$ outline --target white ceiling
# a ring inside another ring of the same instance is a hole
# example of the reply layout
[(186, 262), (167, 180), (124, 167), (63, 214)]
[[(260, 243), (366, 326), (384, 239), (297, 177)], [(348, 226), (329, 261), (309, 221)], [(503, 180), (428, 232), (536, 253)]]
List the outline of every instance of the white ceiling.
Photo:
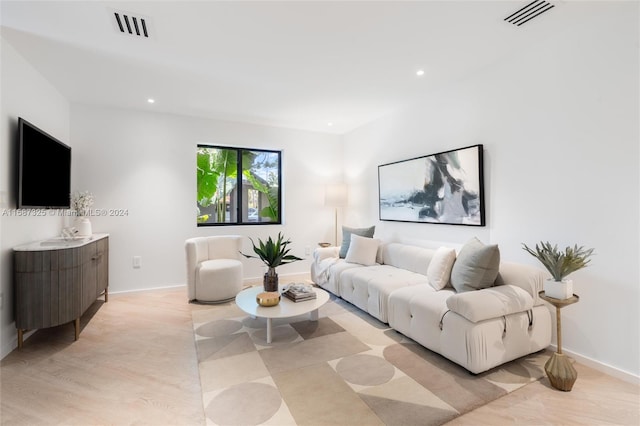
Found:
[[(575, 4), (553, 1), (557, 7), (518, 28), (502, 20), (530, 1), (379, 1), (311, 2), (171, 1), (106, 2), (92, 1), (1, 1), (2, 36), (11, 44), (72, 102), (151, 110), (341, 134), (426, 96), (436, 87), (459, 80), (553, 33)], [(147, 18), (151, 38), (145, 39), (121, 34), (114, 23), (113, 11), (122, 11)], [(425, 76), (417, 77), (415, 73), (420, 68), (425, 69)], [(150, 97), (157, 101), (152, 106), (146, 102)]]

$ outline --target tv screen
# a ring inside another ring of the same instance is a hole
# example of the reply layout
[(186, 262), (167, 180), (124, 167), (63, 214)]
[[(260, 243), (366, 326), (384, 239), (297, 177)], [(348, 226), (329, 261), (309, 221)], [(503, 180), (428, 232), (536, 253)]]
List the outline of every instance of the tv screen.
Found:
[(18, 121), (19, 151), (18, 178), (18, 208), (43, 208), (66, 209), (70, 208), (71, 153), (71, 148), (20, 117)]

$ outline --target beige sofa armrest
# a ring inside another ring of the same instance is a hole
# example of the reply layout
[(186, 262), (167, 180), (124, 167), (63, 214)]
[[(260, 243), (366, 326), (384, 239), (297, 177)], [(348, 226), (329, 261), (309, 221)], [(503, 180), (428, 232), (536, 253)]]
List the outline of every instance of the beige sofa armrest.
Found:
[(340, 247), (332, 246), (330, 247), (320, 247), (315, 249), (313, 254), (313, 258), (316, 263), (320, 263), (323, 260), (329, 258), (339, 258), (339, 251)]
[(533, 298), (534, 306), (542, 305), (543, 301), (539, 298), (538, 293), (543, 290), (545, 277), (543, 270), (530, 265), (508, 262), (501, 262), (499, 272), (495, 282), (495, 286), (512, 285), (519, 287), (526, 291)]
[(504, 286), (493, 287), (480, 290), (458, 293), (449, 297), (446, 303), (448, 308), (474, 323), (489, 319), (497, 318), (515, 313), (522, 312), (532, 309), (534, 305), (532, 296), (521, 288), (513, 285), (502, 285)]

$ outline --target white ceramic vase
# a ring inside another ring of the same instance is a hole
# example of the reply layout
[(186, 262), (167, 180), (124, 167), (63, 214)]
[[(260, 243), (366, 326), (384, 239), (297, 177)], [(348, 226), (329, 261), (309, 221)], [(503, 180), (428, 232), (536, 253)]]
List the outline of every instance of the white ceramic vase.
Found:
[(92, 235), (92, 226), (90, 220), (86, 217), (81, 216), (76, 218), (75, 225), (77, 231), (76, 236), (87, 237)]
[(571, 280), (556, 281), (552, 279), (549, 279), (544, 282), (544, 287), (545, 295), (552, 298), (559, 299), (567, 299), (573, 296), (573, 281)]

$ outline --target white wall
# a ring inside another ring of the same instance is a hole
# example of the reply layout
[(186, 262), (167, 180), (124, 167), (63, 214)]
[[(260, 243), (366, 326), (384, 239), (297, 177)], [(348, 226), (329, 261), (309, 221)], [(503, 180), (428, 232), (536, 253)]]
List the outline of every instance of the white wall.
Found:
[[(126, 291), (184, 284), (186, 280), (184, 242), (188, 237), (223, 234), (239, 234), (256, 239), (276, 235), (280, 231), (292, 240), (292, 253), (304, 258), (307, 245), (312, 251), (319, 241), (326, 241), (333, 233), (333, 210), (324, 206), (324, 183), (342, 180), (342, 149), (339, 136), (155, 113), (80, 105), (71, 105), (71, 139), (79, 148), (80, 171), (75, 190), (90, 190), (95, 196), (95, 209), (124, 209), (129, 213), (123, 217), (92, 217), (93, 231), (110, 233), (110, 291)], [(206, 143), (255, 148), (283, 150), (284, 225), (196, 227), (196, 145)], [(278, 267), (278, 274), (309, 272), (309, 259)], [(260, 277), (263, 273), (261, 261), (243, 259), (246, 278)], [(133, 269), (132, 256), (142, 256), (142, 269)], [(246, 237), (244, 245), (245, 253), (251, 253), (250, 241)]]
[[(22, 117), (55, 137), (72, 146), (73, 179), (76, 163), (75, 151), (69, 140), (69, 104), (65, 98), (27, 62), (16, 51), (8, 42), (1, 38), (1, 68), (0, 155), (0, 293), (2, 297), (0, 323), (1, 343), (0, 356), (5, 357), (17, 344), (13, 308), (13, 287), (12, 274), (13, 256), (12, 247), (27, 242), (59, 235), (64, 218), (60, 216), (34, 217), (24, 216), (16, 216), (16, 213), (25, 214), (29, 211), (16, 212), (15, 181), (14, 176), (16, 163), (15, 158), (17, 143), (17, 125), (18, 117)], [(58, 210), (46, 213), (57, 214)]]
[[(466, 80), (428, 95), (423, 102), (345, 135), (345, 168), (348, 180), (360, 196), (349, 210), (349, 220), (363, 224), (376, 222), (380, 236), (422, 238), (461, 243), (475, 235), (485, 242), (499, 244), (503, 258), (538, 265), (536, 260), (521, 249), (521, 243), (534, 244), (543, 239), (565, 246), (576, 243), (595, 248), (592, 265), (572, 275), (580, 302), (563, 310), (563, 348), (636, 376), (640, 376), (639, 353), (640, 320), (639, 229), (639, 130), (638, 3), (584, 3), (569, 22), (547, 39), (490, 67)], [(470, 145), (483, 142), (485, 150), (485, 187), (488, 224), (485, 228), (422, 224), (404, 224), (378, 221), (377, 188), (377, 165)]]

